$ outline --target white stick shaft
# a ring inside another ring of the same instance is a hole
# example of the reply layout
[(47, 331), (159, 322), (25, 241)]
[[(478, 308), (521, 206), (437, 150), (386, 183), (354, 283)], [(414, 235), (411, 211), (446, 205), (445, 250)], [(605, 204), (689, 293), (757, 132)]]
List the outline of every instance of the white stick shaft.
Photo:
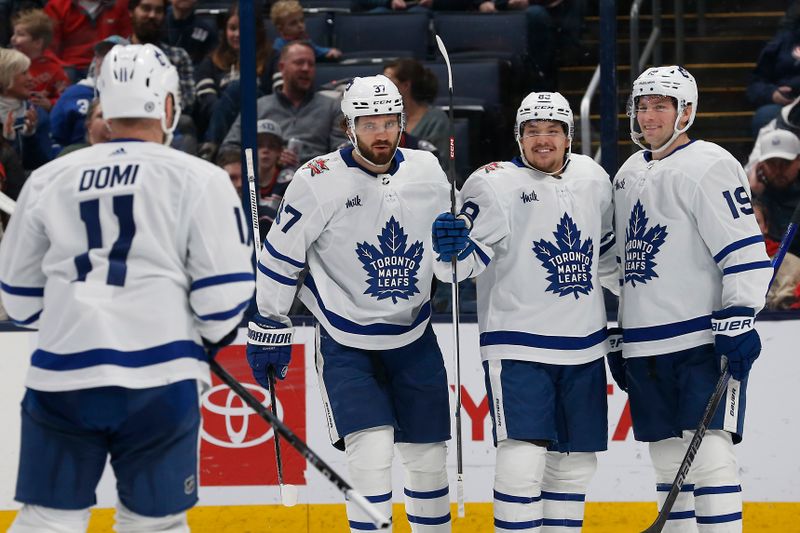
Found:
[(12, 198), (8, 197), (5, 193), (0, 192), (0, 209), (10, 215), (13, 214), (16, 206), (16, 202)]

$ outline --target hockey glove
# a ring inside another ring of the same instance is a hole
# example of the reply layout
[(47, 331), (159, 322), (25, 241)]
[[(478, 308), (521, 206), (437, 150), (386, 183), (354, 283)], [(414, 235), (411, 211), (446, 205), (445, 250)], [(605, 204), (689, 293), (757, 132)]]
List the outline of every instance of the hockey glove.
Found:
[(274, 367), (276, 376), (280, 379), (285, 378), (291, 358), (292, 340), (295, 329), (256, 313), (248, 324), (248, 340), (246, 349), (247, 359), (255, 379), (262, 387), (269, 388), (268, 371), (269, 367)]
[(432, 226), (432, 235), (433, 249), (438, 254), (438, 260), (445, 262), (450, 262), (455, 254), (460, 260), (468, 256), (464, 252), (472, 249), (473, 245), (469, 239), (469, 234), (471, 227), (471, 222), (466, 215), (460, 215), (456, 217), (451, 213), (447, 212), (439, 215), (434, 222)]
[(622, 353), (622, 329), (618, 327), (608, 328), (608, 335), (610, 347), (610, 351), (607, 356), (607, 360), (610, 371), (615, 382), (620, 389), (627, 392), (628, 388), (626, 373), (626, 363)]
[(216, 342), (212, 342), (205, 338), (202, 338), (203, 344), (210, 359), (214, 359), (219, 351), (220, 350), (234, 341), (238, 332), (238, 327), (237, 327), (223, 337), (223, 338)]
[(742, 307), (732, 307), (712, 313), (712, 330), (714, 334), (715, 351), (722, 365), (721, 357), (726, 357), (728, 361), (728, 368), (732, 377), (739, 381), (746, 379), (754, 361), (758, 358), (761, 350), (761, 342), (758, 334), (754, 327), (755, 323), (755, 314), (753, 309)]

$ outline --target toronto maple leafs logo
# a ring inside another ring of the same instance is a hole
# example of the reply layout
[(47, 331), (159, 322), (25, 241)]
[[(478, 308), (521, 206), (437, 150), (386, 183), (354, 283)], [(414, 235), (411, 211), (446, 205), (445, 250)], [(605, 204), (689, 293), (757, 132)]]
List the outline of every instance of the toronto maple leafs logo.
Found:
[(327, 165), (327, 159), (321, 158), (309, 161), (304, 167), (310, 170), (312, 177), (316, 175), (320, 174), (329, 169)]
[(666, 226), (658, 225), (648, 228), (648, 219), (644, 208), (638, 199), (632, 210), (628, 226), (625, 233), (626, 240), (625, 245), (625, 283), (630, 282), (634, 288), (637, 282), (644, 284), (649, 280), (659, 276), (655, 271), (656, 264), (655, 257), (663, 244), (668, 234)]
[(369, 276), (367, 280), (368, 288), (363, 292), (380, 300), (391, 298), (395, 305), (399, 299), (408, 300), (410, 296), (419, 292), (417, 285), (418, 280), (416, 276), (423, 256), (423, 245), (419, 240), (407, 247), (408, 237), (395, 218), (391, 217), (378, 237), (380, 249), (367, 242), (358, 243), (355, 250), (364, 269)]
[(550, 282), (546, 290), (557, 294), (562, 297), (572, 293), (577, 300), (581, 294), (588, 294), (593, 288), (591, 277), (591, 272), (593, 252), (593, 242), (591, 237), (582, 242), (580, 230), (569, 215), (565, 213), (557, 225), (556, 230), (553, 234), (555, 238), (555, 243), (543, 239), (533, 242), (533, 251), (549, 274), (546, 279)]

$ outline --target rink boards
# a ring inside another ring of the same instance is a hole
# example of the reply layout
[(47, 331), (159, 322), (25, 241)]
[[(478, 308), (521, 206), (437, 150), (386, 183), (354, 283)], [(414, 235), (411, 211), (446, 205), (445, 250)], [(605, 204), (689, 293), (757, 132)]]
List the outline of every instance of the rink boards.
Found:
[[(210, 516), (238, 526), (233, 531), (339, 531), (344, 522), (340, 493), (311, 467), (307, 471), (302, 457), (284, 444), (285, 480), (298, 487), (300, 505), (292, 509), (262, 507), (279, 503), (271, 428), (246, 409), (217, 379), (203, 398), (204, 427), (201, 437), (200, 506), (191, 516), (195, 531), (202, 531), (211, 524)], [(765, 348), (751, 375), (744, 442), (737, 448), (746, 502), (745, 531), (800, 531), (800, 460), (796, 451), (800, 437), (800, 418), (796, 406), (797, 387), (800, 382), (800, 351), (797, 347), (800, 322), (762, 320), (758, 327)], [(584, 531), (633, 531), (653, 517), (654, 504), (618, 502), (647, 502), (653, 495), (653, 480), (646, 446), (633, 440), (625, 394), (609, 382), (609, 450), (600, 456), (598, 469), (586, 499), (591, 502), (616, 502), (589, 505)], [(462, 388), (465, 495), (469, 505), (467, 518), (455, 522), (454, 531), (486, 531), (491, 521), (491, 501), (494, 458), (490, 420), (478, 350), (477, 324), (461, 323)], [(314, 363), (314, 328), (303, 325), (297, 329), (292, 363), (287, 379), (279, 384), (277, 396), (280, 415), (334, 469), (346, 476), (344, 455), (329, 444)], [(0, 333), (0, 389), (0, 422), (5, 434), (0, 443), (0, 510), (16, 509), (13, 494), (19, 446), (19, 407), (29, 355), (35, 345), (35, 333), (7, 330)], [(223, 350), (218, 359), (259, 398), (269, 401), (266, 392), (252, 382), (242, 343)], [(107, 469), (98, 489), (98, 507), (113, 507), (115, 502), (113, 474)], [(434, 325), (448, 368), (452, 370), (452, 334), (449, 322)], [(402, 504), (402, 473), (395, 467), (394, 503)], [(452, 488), (455, 484), (455, 444), (452, 440), (449, 456)], [(396, 507), (397, 531), (405, 531), (400, 507)], [(12, 514), (1, 513), (0, 528)], [(228, 531), (220, 521), (213, 531)], [(100, 512), (94, 518), (103, 521), (108, 514)], [(236, 342), (244, 343), (244, 329)]]

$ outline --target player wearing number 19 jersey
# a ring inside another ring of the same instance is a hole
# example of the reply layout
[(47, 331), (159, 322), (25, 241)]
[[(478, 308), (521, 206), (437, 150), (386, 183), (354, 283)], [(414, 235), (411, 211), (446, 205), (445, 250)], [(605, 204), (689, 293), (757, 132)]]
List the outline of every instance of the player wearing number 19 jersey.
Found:
[(732, 378), (664, 531), (677, 532), (741, 532), (741, 491), (732, 444), (742, 438), (746, 386), (749, 369), (760, 350), (760, 341), (754, 327), (755, 315), (763, 306), (772, 270), (750, 201), (748, 181), (742, 167), (727, 151), (712, 143), (689, 139), (686, 132), (697, 114), (698, 94), (694, 78), (681, 66), (650, 68), (635, 81), (629, 109), (632, 139), (644, 149), (627, 159), (614, 179), (616, 236), (622, 268), (620, 321), (624, 337), (623, 357), (608, 360), (615, 378), (629, 392), (635, 437), (650, 444), (650, 453), (655, 468), (659, 500), (662, 504), (719, 376), (722, 355), (727, 358)]

